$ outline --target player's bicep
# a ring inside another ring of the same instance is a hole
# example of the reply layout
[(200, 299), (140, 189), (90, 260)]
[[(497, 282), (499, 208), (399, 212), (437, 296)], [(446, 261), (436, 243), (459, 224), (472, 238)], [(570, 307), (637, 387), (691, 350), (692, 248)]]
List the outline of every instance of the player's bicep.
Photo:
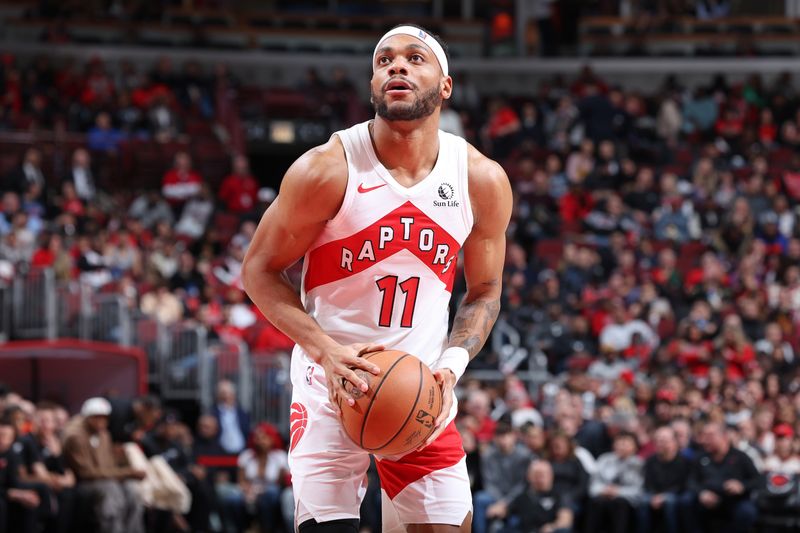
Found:
[(344, 193), (347, 169), (343, 159), (336, 157), (336, 145), (318, 153), (310, 152), (301, 157), (287, 172), (282, 182), (278, 196), (262, 217), (244, 261), (248, 267), (259, 270), (282, 271), (301, 258), (318, 237), (328, 220), (334, 216), (340, 207)]
[(469, 236), (463, 246), (464, 256), (464, 271), (467, 288), (470, 293), (479, 292), (499, 292), (504, 262), (506, 241), (504, 234), (491, 237), (474, 233)]
[(470, 235), (464, 244), (465, 274), (468, 291), (483, 292), (487, 291), (499, 293), (505, 256), (506, 240), (506, 232), (512, 211), (512, 196), (509, 182), (505, 172), (495, 163), (485, 159), (475, 171), (483, 173), (470, 182), (474, 192), (471, 197), (474, 209), (475, 221)]
[(309, 220), (301, 216), (293, 216), (296, 208), (290, 200), (279, 196), (264, 214), (250, 245), (245, 262), (260, 269), (274, 271), (282, 271), (289, 267), (299, 259), (313, 243), (324, 227), (326, 221), (319, 221)]

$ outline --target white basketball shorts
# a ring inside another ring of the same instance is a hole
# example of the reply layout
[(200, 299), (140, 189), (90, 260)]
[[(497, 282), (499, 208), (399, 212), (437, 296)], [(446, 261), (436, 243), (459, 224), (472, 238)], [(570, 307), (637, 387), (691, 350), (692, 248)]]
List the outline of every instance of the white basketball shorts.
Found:
[[(321, 522), (359, 517), (359, 510), (366, 491), (369, 454), (349, 439), (329, 402), (323, 369), (313, 363), (302, 369), (295, 363), (292, 368), (293, 394), (291, 409), (289, 462), (296, 506), (296, 525), (311, 519)], [(461, 525), (473, 506), (462, 441), (452, 421), (436, 441), (421, 451), (412, 452), (398, 459), (376, 458), (383, 496), (383, 530), (387, 533), (404, 530), (403, 524), (430, 523)]]

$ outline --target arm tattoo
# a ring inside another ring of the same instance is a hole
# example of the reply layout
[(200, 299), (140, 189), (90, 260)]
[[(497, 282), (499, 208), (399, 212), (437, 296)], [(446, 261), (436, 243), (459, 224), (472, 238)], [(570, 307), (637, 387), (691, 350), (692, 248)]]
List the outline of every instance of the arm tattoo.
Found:
[[(500, 298), (484, 299), (478, 298), (468, 303), (462, 300), (457, 310), (449, 340), (449, 345), (466, 348), (472, 360), (476, 356), (486, 341), (500, 310)], [(493, 285), (497, 282), (488, 282)]]

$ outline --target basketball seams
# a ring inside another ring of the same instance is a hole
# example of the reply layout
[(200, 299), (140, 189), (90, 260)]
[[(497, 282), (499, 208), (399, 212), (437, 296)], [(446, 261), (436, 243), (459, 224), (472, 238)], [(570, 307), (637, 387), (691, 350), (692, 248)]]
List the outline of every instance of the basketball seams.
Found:
[[(386, 446), (394, 440), (406, 427), (410, 419), (416, 410), (424, 381), (422, 363), (420, 360), (419, 365), (419, 369), (418, 390), (412, 407), (403, 423), (394, 435), (381, 446), (374, 448), (363, 448), (367, 450), (378, 450)], [(365, 415), (364, 423), (362, 427), (362, 436), (364, 428), (367, 426), (368, 419)], [(377, 390), (373, 400), (377, 397)]]
[(410, 355), (406, 353), (395, 361), (387, 370), (384, 375), (373, 394), (368, 405), (362, 420), (361, 429), (359, 439), (359, 445), (366, 450), (367, 448), (363, 446), (364, 432), (367, 426), (368, 418), (374, 402), (377, 397), (379, 392), (389, 375), (402, 360)]

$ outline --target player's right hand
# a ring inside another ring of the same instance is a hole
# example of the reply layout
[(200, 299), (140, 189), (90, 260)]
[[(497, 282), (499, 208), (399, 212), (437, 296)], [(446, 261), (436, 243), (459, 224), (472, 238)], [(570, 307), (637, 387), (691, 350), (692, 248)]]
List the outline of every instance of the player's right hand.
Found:
[(384, 350), (384, 346), (368, 343), (358, 343), (349, 345), (340, 345), (325, 352), (318, 362), (322, 366), (326, 376), (329, 399), (331, 406), (337, 415), (341, 415), (341, 401), (352, 407), (355, 403), (354, 397), (347, 389), (356, 388), (365, 394), (368, 389), (368, 383), (358, 376), (356, 370), (362, 370), (377, 375), (381, 372), (377, 365), (368, 362), (362, 356), (368, 353)]

